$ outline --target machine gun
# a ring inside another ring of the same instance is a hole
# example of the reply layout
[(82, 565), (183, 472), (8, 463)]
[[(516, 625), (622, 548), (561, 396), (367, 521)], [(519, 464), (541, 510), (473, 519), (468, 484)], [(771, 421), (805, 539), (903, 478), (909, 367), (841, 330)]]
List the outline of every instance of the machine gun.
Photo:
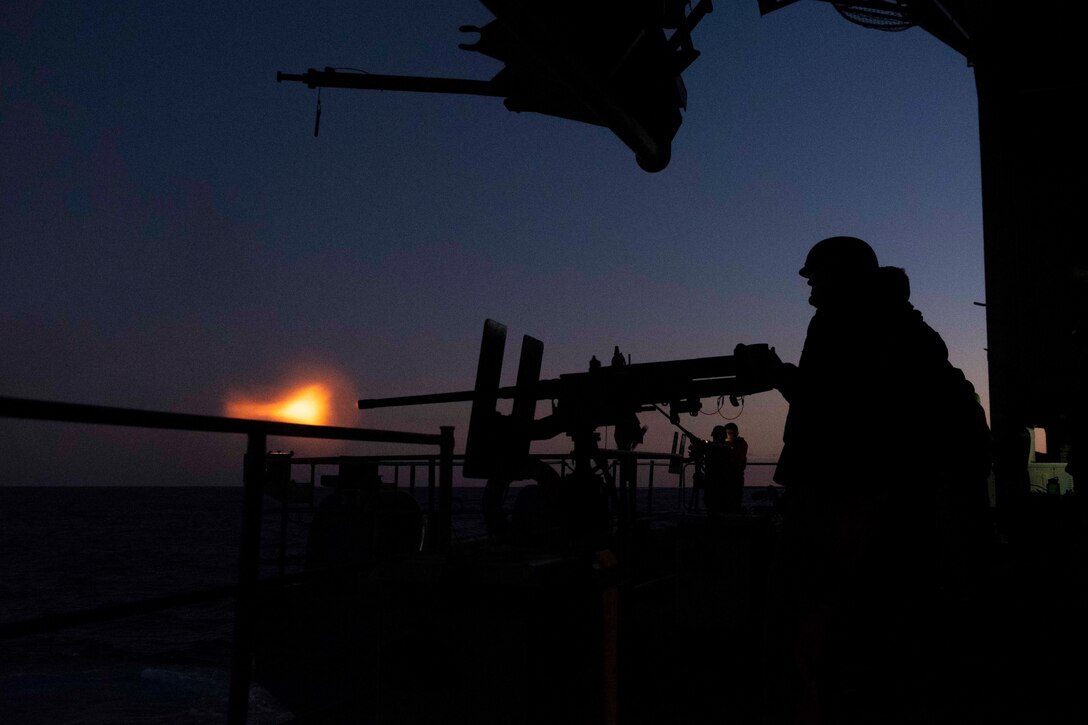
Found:
[[(554, 478), (529, 457), (531, 442), (566, 434), (573, 440), (574, 486), (603, 480), (610, 491), (616, 490), (598, 445), (600, 427), (614, 426), (617, 448), (630, 450), (641, 441), (643, 431), (636, 414), (665, 408), (671, 421), (678, 425), (680, 413), (698, 414), (703, 398), (747, 395), (772, 389), (772, 369), (778, 357), (768, 345), (738, 345), (732, 355), (646, 363), (629, 363), (616, 347), (610, 365), (603, 365), (594, 357), (587, 372), (563, 374), (554, 379), (540, 380), (543, 342), (524, 335), (515, 386), (499, 387), (506, 336), (505, 326), (493, 320), (485, 321), (474, 390), (469, 391), (360, 400), (359, 409), (471, 401), (472, 405), (466, 442), (463, 475), (467, 478), (488, 479), (485, 497), (485, 516), (494, 515), (495, 495), (504, 494), (511, 480)], [(498, 399), (513, 399), (509, 416), (496, 411)], [(537, 419), (536, 410), (538, 401), (550, 401), (551, 413)], [(489, 516), (489, 529), (501, 528), (496, 517), (494, 527)]]
[[(702, 0), (693, 6), (686, 0), (666, 0), (656, 3), (577, 2), (481, 0), (495, 18), (481, 27), (466, 24), (460, 30), (478, 35), (478, 41), (459, 46), (502, 62), (505, 66), (490, 80), (371, 74), (341, 68), (309, 69), (304, 73), (277, 73), (277, 82), (303, 82), (310, 88), (327, 87), (477, 95), (504, 98), (504, 104), (511, 112), (533, 112), (608, 127), (635, 155), (638, 166), (651, 173), (663, 170), (670, 161), (673, 140), (682, 123), (681, 109), (687, 109), (687, 93), (680, 74), (701, 55), (693, 46), (692, 31), (712, 9), (711, 0)], [(313, 135), (318, 136), (321, 110), (319, 94)]]

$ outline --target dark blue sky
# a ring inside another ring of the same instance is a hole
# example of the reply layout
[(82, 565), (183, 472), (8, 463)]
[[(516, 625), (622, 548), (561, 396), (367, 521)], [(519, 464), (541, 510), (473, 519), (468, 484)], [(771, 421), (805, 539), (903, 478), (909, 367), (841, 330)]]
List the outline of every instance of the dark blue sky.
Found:
[[(292, 383), (322, 378), (333, 384), (339, 424), (426, 430), (454, 423), (463, 442), (466, 406), (359, 413), (357, 398), (470, 388), (484, 318), (496, 318), (510, 327), (507, 376), (512, 383), (518, 338), (528, 333), (545, 341), (544, 377), (583, 369), (592, 354), (607, 361), (616, 343), (636, 361), (728, 354), (738, 342), (768, 342), (787, 360), (797, 360), (811, 311), (798, 269), (810, 244), (833, 233), (868, 238), (884, 263), (907, 268), (917, 305), (986, 399), (984, 301), (977, 111), (973, 73), (963, 58), (919, 29), (886, 34), (851, 25), (824, 2), (800, 2), (761, 19), (755, 1), (720, 2), (694, 33), (702, 56), (684, 75), (690, 102), (667, 169), (653, 176), (638, 169), (630, 151), (604, 129), (532, 114), (509, 114), (498, 99), (325, 89), (321, 137), (312, 138), (315, 90), (275, 82), (275, 73), (329, 65), (385, 73), (491, 78), (500, 64), (457, 48), (461, 24), (483, 24), (491, 17), (478, 2), (434, 3), (24, 3), (0, 15), (0, 341), (0, 394), (219, 415), (229, 394), (263, 394)], [(116, 462), (135, 449), (168, 467), (181, 449), (209, 459), (237, 448), (179, 436), (2, 422), (0, 436), (15, 468), (9, 484), (53, 478), (37, 472), (99, 455), (97, 483), (143, 474)], [(771, 393), (749, 398), (739, 423), (756, 457), (777, 455), (786, 404)], [(672, 435), (663, 418), (649, 418), (648, 449), (665, 450)], [(720, 419), (702, 416), (686, 422), (702, 433)]]

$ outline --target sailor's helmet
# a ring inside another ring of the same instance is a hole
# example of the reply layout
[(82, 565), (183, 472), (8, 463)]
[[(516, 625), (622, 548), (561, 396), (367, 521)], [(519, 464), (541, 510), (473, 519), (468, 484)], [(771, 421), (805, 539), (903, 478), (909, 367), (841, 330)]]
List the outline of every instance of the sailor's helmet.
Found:
[(858, 238), (849, 236), (834, 236), (819, 241), (811, 248), (799, 273), (803, 277), (810, 278), (814, 272), (833, 270), (836, 274), (849, 273), (866, 273), (875, 271), (879, 266), (876, 254), (868, 243)]

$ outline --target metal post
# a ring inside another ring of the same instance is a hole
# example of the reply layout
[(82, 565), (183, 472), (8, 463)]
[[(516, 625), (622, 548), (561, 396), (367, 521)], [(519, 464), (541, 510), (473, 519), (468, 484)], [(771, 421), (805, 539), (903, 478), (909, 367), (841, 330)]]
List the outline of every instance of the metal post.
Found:
[(436, 461), (433, 456), (428, 459), (428, 513), (433, 515), (436, 511), (436, 477), (435, 473), (436, 465)]
[(253, 638), (257, 601), (257, 587), (263, 492), (262, 488), (266, 448), (266, 436), (262, 433), (250, 432), (248, 436), (246, 453), (244, 461), (244, 512), (241, 536), (239, 566), (239, 587), (236, 601), (234, 643), (228, 707), (228, 720), (231, 725), (245, 725), (248, 715), (249, 692), (252, 673), (252, 658)]
[(637, 486), (638, 460), (632, 456), (623, 460), (622, 467), (624, 470), (623, 476), (628, 492), (628, 512), (629, 522), (633, 522), (637, 512)]
[(447, 546), (451, 541), (452, 535), (452, 502), (454, 427), (450, 426), (440, 426), (441, 441), (440, 445), (439, 494), (440, 543)]
[(622, 508), (620, 516), (619, 541), (619, 549), (617, 553), (622, 561), (626, 562), (628, 567), (628, 573), (633, 569), (632, 553), (633, 547), (632, 543), (634, 523), (637, 511), (637, 472), (638, 460), (632, 455), (627, 455), (617, 461), (619, 465), (619, 483), (622, 493), (620, 500)]
[(653, 491), (654, 481), (655, 461), (650, 459), (649, 466), (647, 493), (647, 515), (652, 514), (653, 508)]
[(615, 725), (618, 721), (619, 699), (619, 665), (618, 661), (619, 615), (618, 562), (613, 552), (606, 549), (596, 553), (595, 566), (600, 597), (602, 638), (601, 643), (601, 725)]
[(288, 501), (291, 495), (290, 481), (288, 486), (281, 501), (281, 518), (280, 541), (279, 570), (279, 575), (284, 576), (286, 567), (287, 545), (288, 512), (289, 514)]

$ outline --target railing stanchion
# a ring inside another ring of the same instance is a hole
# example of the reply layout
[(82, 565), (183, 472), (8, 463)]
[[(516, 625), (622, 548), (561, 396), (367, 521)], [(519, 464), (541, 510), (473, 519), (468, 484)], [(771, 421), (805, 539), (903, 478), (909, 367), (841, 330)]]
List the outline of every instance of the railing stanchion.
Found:
[(432, 515), (436, 513), (436, 458), (432, 456), (428, 458), (428, 513)]
[(655, 461), (650, 459), (649, 466), (647, 489), (647, 516), (653, 513), (653, 493), (654, 481)]
[(248, 715), (249, 693), (252, 674), (253, 635), (257, 603), (257, 585), (261, 528), (263, 488), (266, 448), (266, 437), (263, 433), (249, 432), (244, 463), (244, 510), (239, 559), (239, 586), (235, 612), (234, 645), (228, 707), (228, 720), (231, 725), (245, 725)]
[(439, 541), (444, 546), (450, 544), (452, 536), (452, 503), (454, 427), (450, 426), (440, 426), (440, 432), (441, 440), (440, 444), (439, 481), (439, 517), (441, 528)]
[(314, 507), (315, 501), (316, 466), (310, 463), (309, 495), (309, 505), (311, 509)]
[(278, 573), (282, 577), (286, 572), (287, 546), (287, 533), (289, 518), (289, 501), (291, 497), (291, 489), (290, 482), (281, 501), (281, 517), (280, 536), (279, 559)]

